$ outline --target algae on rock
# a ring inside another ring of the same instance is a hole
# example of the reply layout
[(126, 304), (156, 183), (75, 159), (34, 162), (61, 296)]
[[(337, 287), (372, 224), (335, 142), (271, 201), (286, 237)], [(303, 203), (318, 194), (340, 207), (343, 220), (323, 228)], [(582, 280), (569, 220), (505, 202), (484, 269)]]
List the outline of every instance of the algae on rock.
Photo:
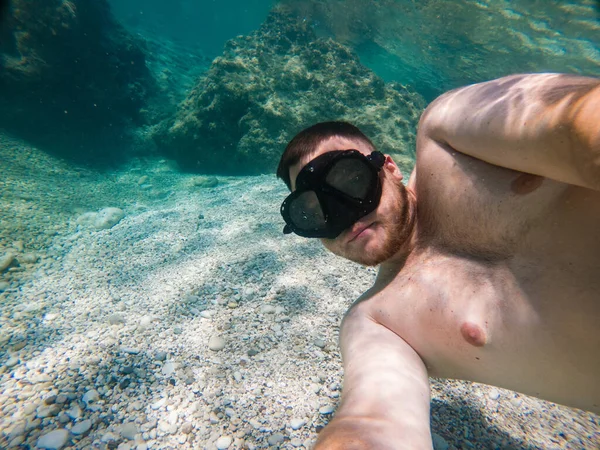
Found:
[(180, 105), (174, 117), (164, 121), (156, 127), (153, 137), (159, 148), (168, 155), (176, 159), (184, 170), (209, 173), (250, 174), (274, 172), (285, 145), (300, 130), (317, 122), (329, 120), (346, 120), (360, 127), (384, 153), (390, 153), (405, 170), (409, 170), (414, 159), (416, 126), (425, 103), (420, 95), (406, 87), (394, 83), (386, 84), (375, 73), (361, 65), (356, 55), (346, 47), (330, 39), (319, 39), (307, 24), (275, 9), (261, 28), (251, 35), (239, 37), (228, 42), (223, 55), (215, 59), (205, 78), (201, 79)]

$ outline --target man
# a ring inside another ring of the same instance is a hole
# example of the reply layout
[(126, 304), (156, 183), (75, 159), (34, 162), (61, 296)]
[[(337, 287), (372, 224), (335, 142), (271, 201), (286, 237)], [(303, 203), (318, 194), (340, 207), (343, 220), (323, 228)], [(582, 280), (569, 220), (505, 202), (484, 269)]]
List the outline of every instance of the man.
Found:
[(404, 177), (390, 157), (376, 152), (372, 143), (356, 127), (340, 122), (319, 123), (296, 136), (287, 147), (277, 172), (293, 192), (282, 206), (287, 231), (321, 239), (326, 248), (338, 255), (366, 265), (381, 265), (374, 286), (357, 300), (343, 319), (340, 340), (344, 369), (343, 399), (333, 421), (320, 433), (315, 449), (360, 449), (389, 450), (433, 448), (429, 427), (430, 394), (428, 376), (469, 380), (502, 387), (585, 410), (600, 412), (600, 139), (600, 80), (568, 75), (538, 74), (511, 76), (449, 92), (435, 100), (422, 115), (418, 131), (416, 166), (405, 188), (401, 181)]

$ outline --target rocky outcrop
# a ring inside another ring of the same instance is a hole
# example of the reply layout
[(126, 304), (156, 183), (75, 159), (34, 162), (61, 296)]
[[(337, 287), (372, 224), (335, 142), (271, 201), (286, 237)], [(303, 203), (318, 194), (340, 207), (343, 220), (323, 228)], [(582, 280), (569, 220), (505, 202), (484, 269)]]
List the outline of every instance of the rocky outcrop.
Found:
[(0, 126), (11, 133), (40, 144), (62, 155), (83, 159), (94, 156), (110, 158), (111, 148), (117, 153), (115, 142), (121, 139), (127, 125), (142, 121), (140, 112), (155, 84), (146, 66), (141, 42), (135, 40), (113, 19), (106, 0), (13, 0), (4, 21), (0, 26)]
[(308, 25), (280, 11), (273, 11), (259, 30), (252, 34), (229, 41), (222, 56), (215, 59), (205, 78), (201, 79), (179, 107), (175, 116), (158, 125), (154, 133), (154, 140), (163, 152), (176, 159), (185, 170), (238, 174), (273, 173), (286, 143), (300, 130), (319, 121), (330, 120), (347, 120), (357, 125), (385, 152), (393, 154), (406, 167), (414, 156), (416, 124), (425, 104), (422, 97), (404, 86), (386, 83), (371, 71), (360, 64), (358, 57), (346, 47), (330, 39), (319, 39)]

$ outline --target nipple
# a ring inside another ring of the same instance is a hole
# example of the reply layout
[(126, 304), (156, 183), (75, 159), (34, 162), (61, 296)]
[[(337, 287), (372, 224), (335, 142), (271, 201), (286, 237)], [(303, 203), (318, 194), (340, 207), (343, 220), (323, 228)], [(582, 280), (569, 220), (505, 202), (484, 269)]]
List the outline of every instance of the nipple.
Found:
[(476, 347), (483, 347), (487, 341), (487, 337), (483, 329), (479, 326), (469, 322), (464, 322), (460, 329), (460, 330), (463, 337), (468, 343)]

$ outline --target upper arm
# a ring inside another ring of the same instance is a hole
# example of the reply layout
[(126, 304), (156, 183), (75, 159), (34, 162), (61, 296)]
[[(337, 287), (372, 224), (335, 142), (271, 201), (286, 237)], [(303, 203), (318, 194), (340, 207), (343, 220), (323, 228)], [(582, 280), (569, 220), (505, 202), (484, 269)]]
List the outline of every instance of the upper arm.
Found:
[(432, 449), (429, 419), (430, 396), (428, 375), (424, 364), (418, 354), (400, 337), (382, 325), (374, 322), (364, 311), (359, 303), (345, 317), (341, 331), (341, 345), (344, 368), (344, 379), (341, 404), (332, 422), (321, 432), (316, 449), (375, 449), (379, 450)]
[(446, 93), (434, 101), (423, 114), (419, 128), (419, 147), (423, 145), (423, 140), (432, 139), (450, 146), (458, 151), (495, 165), (523, 172), (535, 174), (567, 183), (600, 190), (600, 79), (569, 75), (547, 74), (531, 74), (527, 75), (516, 75), (465, 87)]

